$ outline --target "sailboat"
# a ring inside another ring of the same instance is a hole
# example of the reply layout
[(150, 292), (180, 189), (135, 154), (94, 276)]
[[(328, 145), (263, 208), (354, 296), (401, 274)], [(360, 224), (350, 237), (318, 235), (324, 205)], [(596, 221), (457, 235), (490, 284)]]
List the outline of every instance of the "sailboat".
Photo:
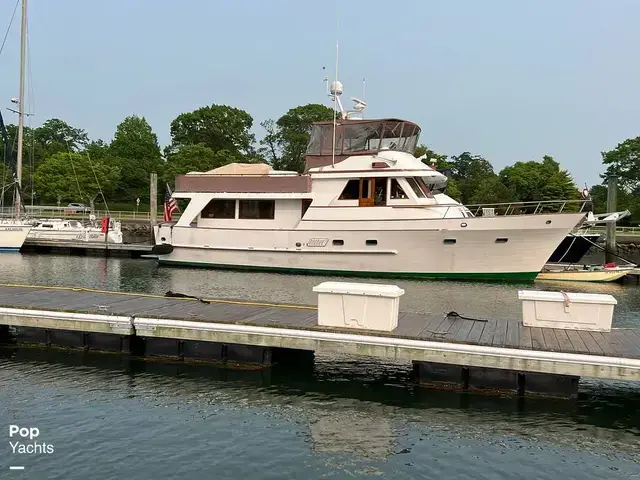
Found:
[[(19, 120), (18, 129), (18, 137), (17, 158), (13, 181), (13, 185), (15, 189), (15, 207), (13, 218), (0, 218), (0, 251), (19, 251), (31, 230), (32, 225), (21, 217), (21, 188), (23, 137), (24, 122), (25, 70), (26, 46), (27, 4), (27, 0), (22, 0), (21, 44), (20, 61), (20, 79), (19, 98), (17, 103)], [(2, 136), (5, 148), (5, 158), (8, 163), (11, 158), (11, 149), (4, 123), (0, 118)]]

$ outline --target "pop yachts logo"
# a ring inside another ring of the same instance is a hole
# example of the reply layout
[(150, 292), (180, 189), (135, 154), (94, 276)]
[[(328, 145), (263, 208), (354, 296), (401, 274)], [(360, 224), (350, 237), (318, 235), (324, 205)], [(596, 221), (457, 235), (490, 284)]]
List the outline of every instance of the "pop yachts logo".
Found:
[(48, 444), (37, 440), (40, 434), (39, 428), (33, 427), (21, 427), (17, 425), (9, 425), (9, 443), (13, 454), (50, 454), (54, 453), (54, 448), (52, 444)]

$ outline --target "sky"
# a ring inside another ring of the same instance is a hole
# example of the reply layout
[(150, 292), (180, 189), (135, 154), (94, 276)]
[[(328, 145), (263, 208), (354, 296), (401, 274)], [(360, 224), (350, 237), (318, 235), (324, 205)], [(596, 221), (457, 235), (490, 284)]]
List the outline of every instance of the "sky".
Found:
[[(398, 117), (417, 122), (422, 128), (421, 141), (438, 153), (454, 155), (467, 151), (487, 158), (497, 171), (517, 161), (539, 160), (548, 153), (569, 170), (578, 185), (599, 183), (602, 171), (601, 154), (628, 138), (640, 135), (640, 28), (640, 0), (540, 0), (533, 2), (506, 0), (406, 0), (402, 3), (376, 0), (268, 0), (29, 0), (29, 45), (33, 116), (28, 119), (34, 127), (51, 118), (60, 118), (75, 127), (83, 128), (92, 139), (111, 140), (117, 124), (131, 113), (146, 117), (163, 146), (170, 142), (169, 124), (178, 114), (216, 103), (242, 108), (252, 115), (257, 138), (264, 136), (259, 122), (277, 118), (291, 108), (309, 103), (331, 104), (322, 80), (326, 74), (334, 78), (336, 45), (339, 40), (339, 79), (343, 84), (345, 105), (352, 96), (363, 97), (363, 77), (366, 81), (366, 117)], [(18, 96), (19, 70), (19, 9), (0, 57), (0, 107), (7, 123), (16, 123), (9, 99)], [(0, 36), (5, 34), (16, 0), (0, 0)]]

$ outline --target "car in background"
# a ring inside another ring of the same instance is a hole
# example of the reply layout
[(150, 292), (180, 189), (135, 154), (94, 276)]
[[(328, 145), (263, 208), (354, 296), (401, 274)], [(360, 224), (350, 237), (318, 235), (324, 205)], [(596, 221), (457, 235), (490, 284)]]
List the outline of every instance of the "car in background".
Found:
[(69, 203), (67, 207), (64, 208), (65, 213), (89, 213), (91, 212), (91, 208), (81, 203)]

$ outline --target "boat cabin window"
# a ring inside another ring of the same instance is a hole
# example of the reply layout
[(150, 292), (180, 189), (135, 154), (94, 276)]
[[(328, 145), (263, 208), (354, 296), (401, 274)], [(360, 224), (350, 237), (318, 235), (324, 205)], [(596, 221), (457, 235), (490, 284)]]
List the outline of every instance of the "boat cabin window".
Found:
[(231, 219), (235, 219), (236, 200), (218, 199), (212, 199), (201, 212), (201, 218)]
[(390, 178), (390, 199), (407, 199), (408, 197), (396, 178)]
[(310, 206), (312, 202), (312, 200), (310, 199), (303, 199), (302, 202), (302, 206), (301, 217), (305, 217), (304, 216)]
[(425, 194), (420, 187), (417, 182), (413, 177), (408, 177), (406, 179), (412, 189), (418, 198), (425, 198), (426, 196)]
[(374, 123), (372, 124), (360, 124), (344, 125), (344, 133), (343, 152), (346, 153), (378, 151), (382, 132), (382, 123)]
[(408, 152), (413, 154), (417, 143), (419, 128), (415, 125), (404, 122), (395, 122), (387, 121), (384, 125), (384, 129), (383, 138), (381, 144), (381, 149), (398, 150)]
[(374, 189), (375, 196), (374, 199), (374, 206), (385, 206), (387, 198), (387, 190), (388, 178), (375, 178), (374, 181), (375, 188)]
[(423, 177), (414, 177), (416, 182), (427, 198), (433, 198), (433, 193), (432, 195), (431, 190), (429, 187), (425, 182)]
[[(367, 153), (372, 154), (382, 150), (393, 150), (406, 152), (414, 154), (421, 128), (412, 123), (398, 120), (340, 120), (335, 127), (335, 155), (343, 155), (362, 154)], [(309, 142), (307, 146), (306, 155), (332, 155), (333, 151), (332, 147), (334, 126), (332, 122), (314, 124), (311, 130)]]
[(275, 219), (275, 200), (239, 200), (239, 219)]
[(350, 179), (347, 183), (338, 200), (356, 200), (359, 198), (360, 180), (358, 179)]

